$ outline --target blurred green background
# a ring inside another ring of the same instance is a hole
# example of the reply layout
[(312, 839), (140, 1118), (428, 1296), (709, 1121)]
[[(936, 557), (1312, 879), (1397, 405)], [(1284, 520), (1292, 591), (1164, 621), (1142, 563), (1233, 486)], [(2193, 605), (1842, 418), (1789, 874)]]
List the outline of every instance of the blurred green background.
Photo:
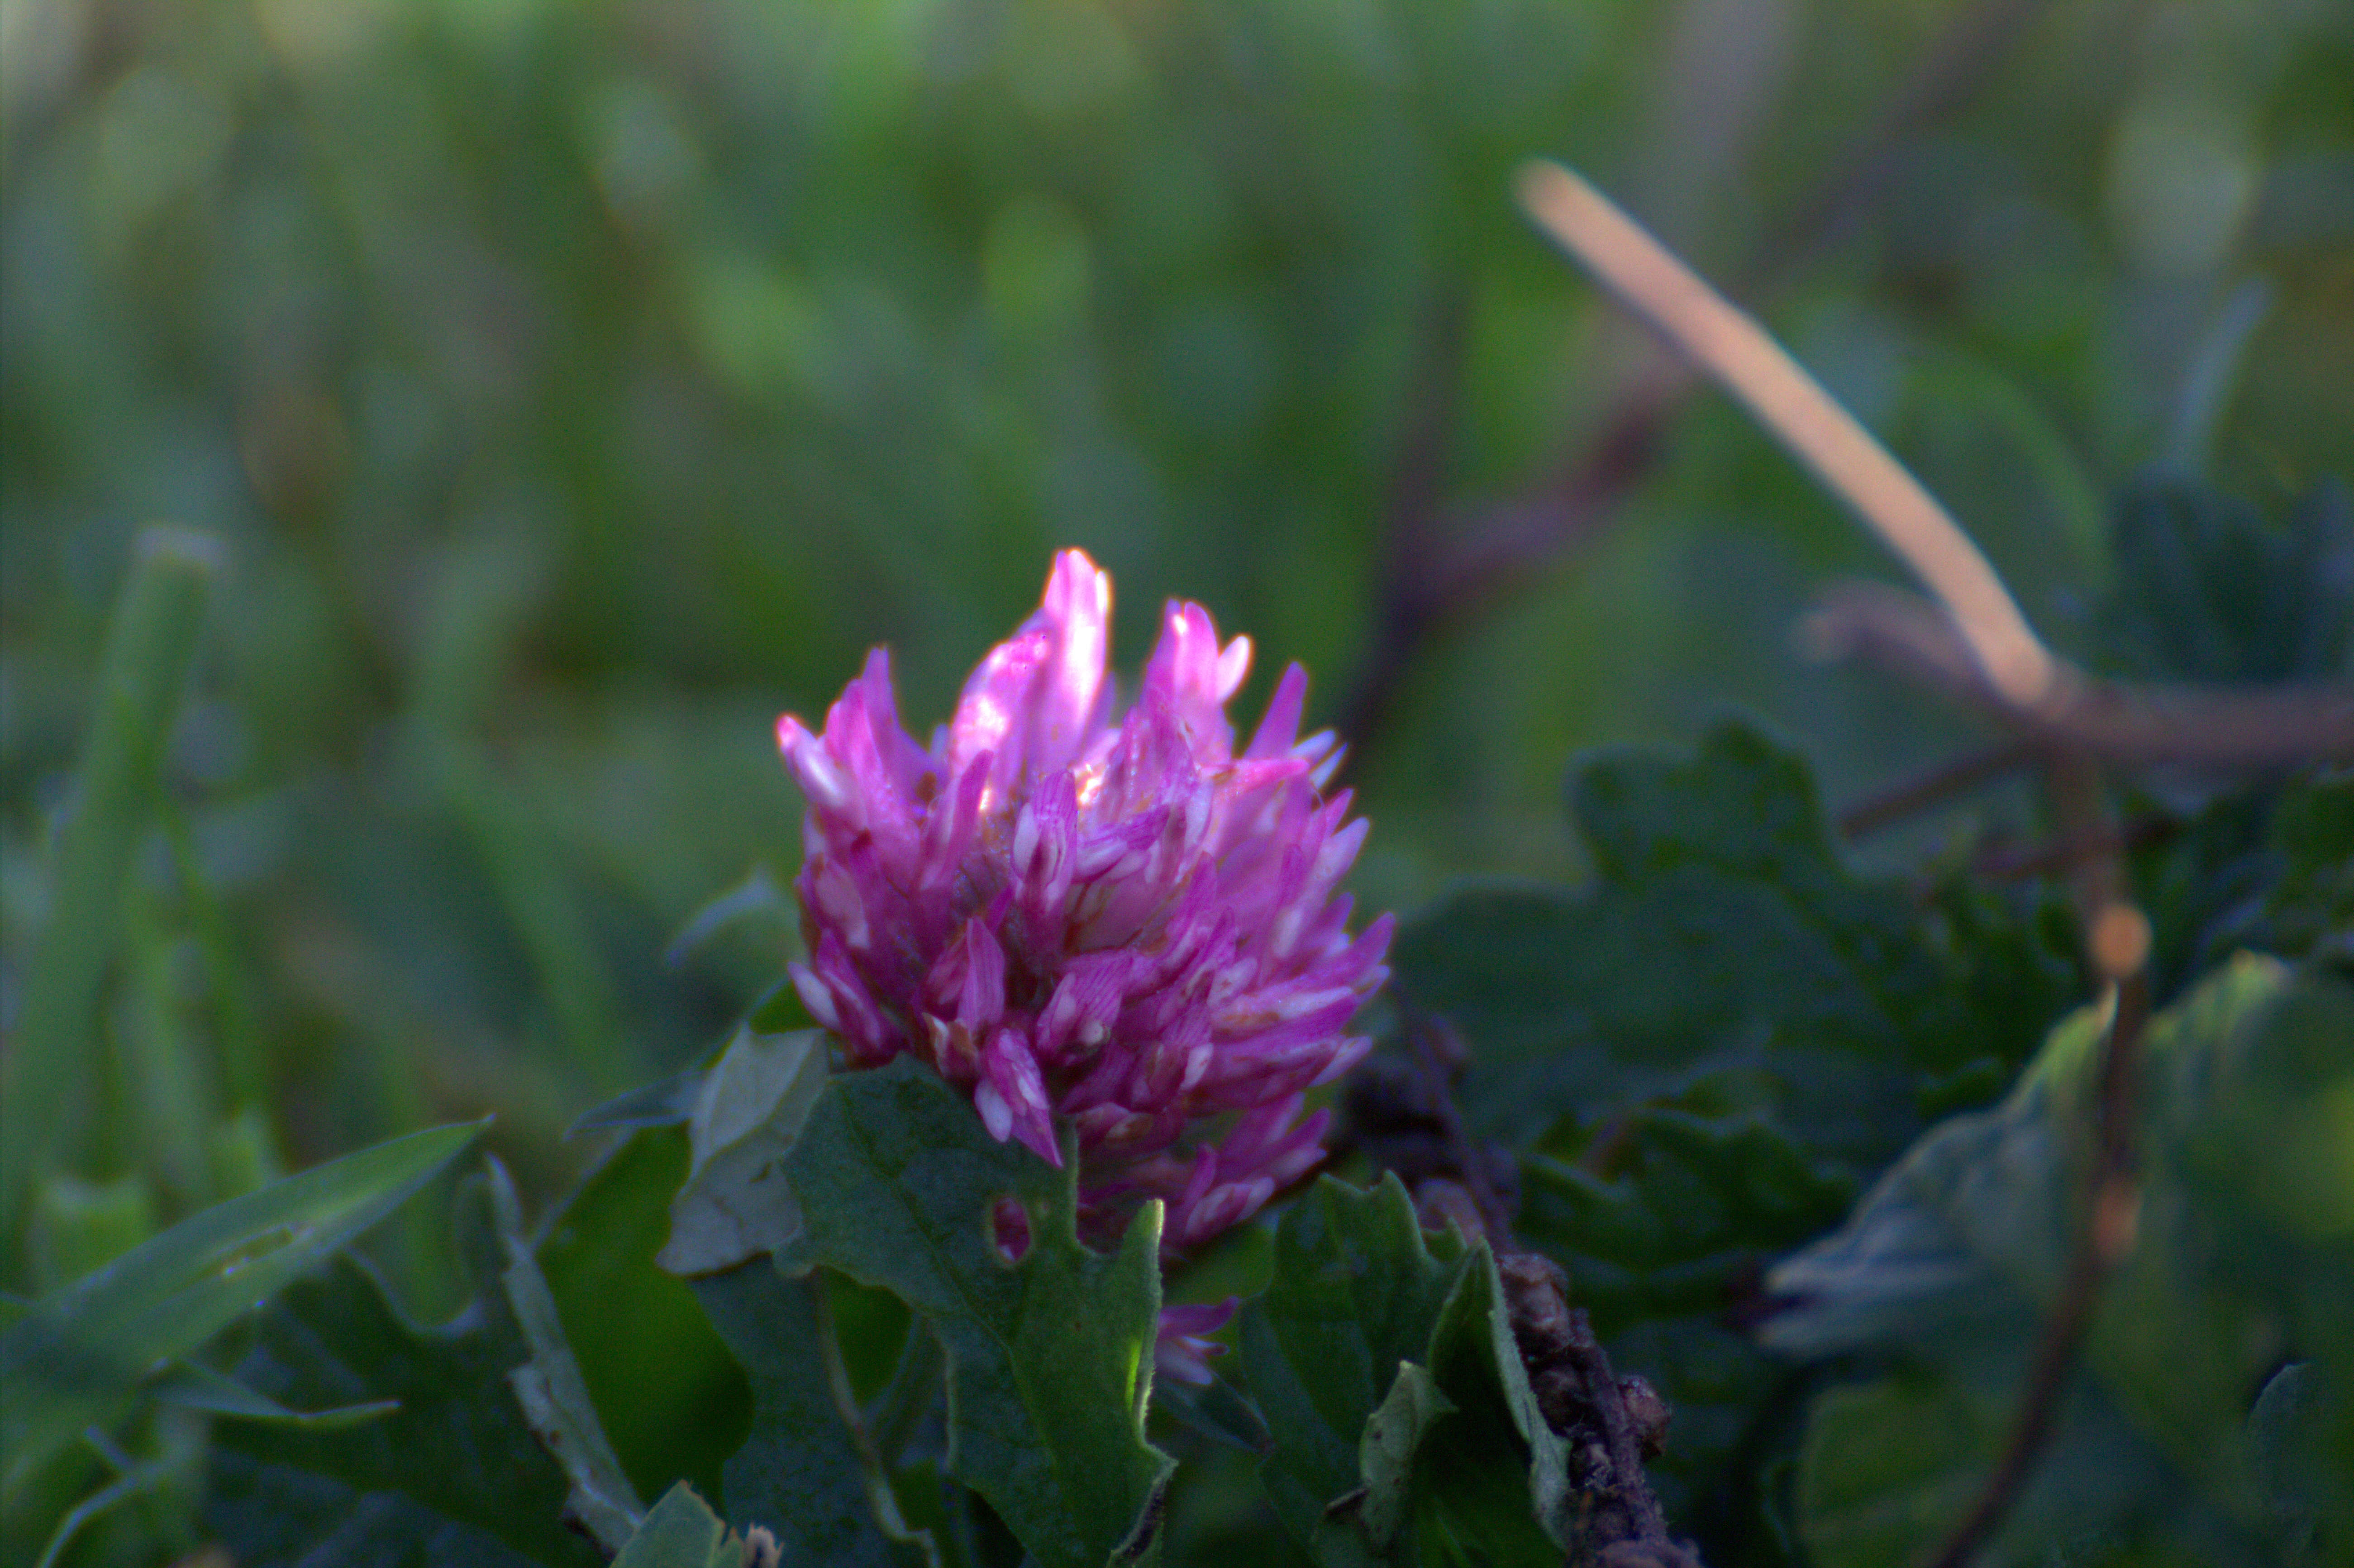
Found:
[[(873, 642), (892, 644), (911, 725), (944, 718), (965, 670), (1034, 604), (1052, 549), (1082, 545), (1119, 580), (1119, 662), (1134, 671), (1164, 595), (1195, 597), (1261, 651), (1246, 713), (1297, 657), (1329, 722), (1375, 659), (1416, 484), (1436, 488), (1425, 541), (1469, 536), (1585, 450), (1649, 349), (1514, 214), (1510, 172), (1541, 154), (1583, 168), (1703, 270), (1753, 293), (1786, 341), (1954, 506), (2063, 648), (2104, 581), (2107, 497), (2152, 463), (2200, 471), (2269, 504), (2354, 465), (2354, 7), (2321, 0), (1838, 5), (1801, 0), (958, 0), (828, 5), (772, 0), (0, 0), (0, 932), (13, 1010), (93, 692), (97, 652), (140, 524), (164, 518), (217, 535), (226, 556), (165, 771), (175, 812), (138, 864), (121, 988), (79, 1098), (58, 1107), (64, 1163), (140, 1226), (223, 1194), (254, 1161), (293, 1167), (416, 1125), (499, 1111), (496, 1147), (544, 1194), (583, 1158), (559, 1133), (578, 1111), (695, 1053), (781, 969), (791, 923), (755, 915), (672, 963), (663, 952), (698, 906), (762, 866), (780, 885), (797, 863), (799, 804), (771, 749), (779, 710), (817, 716)], [(1813, 755), (1834, 800), (1942, 755), (1971, 734), (1954, 715), (1874, 676), (1806, 664), (1788, 628), (1829, 576), (1890, 568), (1735, 410), (1706, 393), (1666, 424), (1654, 468), (1576, 547), (1515, 563), (1511, 591), (1410, 649), (1350, 768), (1376, 826), (1359, 894), (1403, 907), (1465, 872), (1575, 873), (1558, 783), (1577, 747), (1630, 736), (1683, 736), (1728, 703), (1760, 710)], [(1972, 28), (2006, 39), (1893, 137), (1877, 131)], [(1816, 243), (1779, 238), (1844, 168), (1876, 170), (1861, 203)]]

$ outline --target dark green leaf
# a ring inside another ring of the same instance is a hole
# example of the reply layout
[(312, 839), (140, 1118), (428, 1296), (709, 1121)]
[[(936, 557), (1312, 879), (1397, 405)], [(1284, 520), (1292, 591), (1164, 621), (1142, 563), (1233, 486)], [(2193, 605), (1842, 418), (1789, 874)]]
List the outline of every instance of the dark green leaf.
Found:
[(1368, 1421), (1392, 1392), (1403, 1364), (1425, 1361), (1442, 1308), (1465, 1268), (1460, 1238), (1424, 1233), (1403, 1185), (1391, 1174), (1363, 1192), (1326, 1177), (1287, 1209), (1278, 1227), (1274, 1272), (1266, 1294), (1245, 1308), (1240, 1335), (1246, 1372), (1274, 1442), (1259, 1475), (1279, 1518), (1300, 1542), (1328, 1563), (1364, 1560), (1351, 1527), (1327, 1510), (1362, 1484), (1361, 1450)]
[[(1108, 1561), (1140, 1561), (1153, 1550), (1169, 1462), (1144, 1437), (1160, 1301), (1158, 1206), (1142, 1209), (1114, 1256), (1093, 1255), (1076, 1238), (1076, 1161), (1058, 1172), (1019, 1146), (991, 1140), (967, 1102), (919, 1065), (906, 1060), (832, 1081), (788, 1161), (807, 1226), (794, 1264), (822, 1262), (895, 1294), (930, 1321), (949, 1352), (953, 1472), (985, 1498), (1045, 1568), (1101, 1568)], [(1027, 1210), (1033, 1243), (1019, 1263), (1007, 1263), (996, 1247), (989, 1216), (1000, 1197), (1011, 1197)]]
[(706, 1496), (719, 1498), (722, 1463), (742, 1443), (751, 1405), (744, 1373), (713, 1329), (688, 1285), (660, 1269), (654, 1261), (669, 1233), (671, 1202), (686, 1177), (689, 1160), (686, 1133), (681, 1128), (656, 1128), (627, 1137), (591, 1171), (546, 1228), (538, 1256), (581, 1373), (618, 1457), (642, 1496), (658, 1496), (683, 1477)]
[(2354, 507), (2342, 485), (2320, 484), (2284, 521), (2271, 523), (2252, 504), (2195, 482), (2155, 474), (2129, 488), (2119, 505), (2112, 535), (2117, 567), (2097, 621), (2105, 661), (2124, 674), (2176, 681), (2273, 683), (2343, 676), (2354, 626)]
[(400, 1400), (398, 1411), (358, 1427), (327, 1433), (229, 1422), (218, 1427), (207, 1525), (247, 1568), (310, 1562), (322, 1542), (333, 1542), (345, 1560), (425, 1568), (460, 1562), (489, 1568), (595, 1568), (600, 1554), (562, 1520), (568, 1490), (566, 1474), (537, 1441), (507, 1382), (532, 1354), (498, 1277), (506, 1266), (484, 1183), (476, 1179), (461, 1185), (461, 1236), (478, 1294), (464, 1313), (442, 1328), (417, 1328), (403, 1319), (371, 1270), (346, 1255), (320, 1276), (297, 1283), (255, 1321), (253, 1342), (234, 1375), (270, 1399), (295, 1408), (319, 1408), (389, 1397)]
[[(480, 1128), (458, 1125), (409, 1135), (308, 1171), (192, 1216), (95, 1273), (38, 1300), (25, 1317), (0, 1331), (0, 1373), (10, 1392), (0, 1417), (9, 1487), (85, 1426), (109, 1425), (129, 1403), (137, 1382), (160, 1361), (179, 1358), (377, 1222), (431, 1178), (473, 1140)], [(375, 1397), (365, 1391), (353, 1399), (315, 1402), (331, 1405)]]
[(1538, 887), (1473, 889), (1443, 903), (1402, 930), (1394, 955), (1400, 986), (1416, 1004), (1447, 1014), (1474, 1047), (1462, 1101), (1479, 1130), (1518, 1145), (1532, 1143), (1567, 1114), (1586, 1122), (1706, 1079), (1787, 1129), (1817, 1158), (1838, 1159), (1858, 1174), (1878, 1168), (1919, 1130), (1918, 1097), (1926, 1086), (1985, 1056), (2020, 1061), (2068, 996), (2068, 968), (2029, 949), (2015, 984), (1972, 979), (1968, 962), (1940, 947), (1911, 896), (1850, 877), (1829, 845), (1804, 762), (1744, 726), (1716, 728), (1689, 762), (1635, 749), (1600, 755), (1579, 770), (1571, 801), (1597, 872), (1595, 887), (1579, 895)]
[(2339, 770), (2313, 777), (2284, 792), (2271, 823), (2271, 845), (2282, 863), (2279, 876), (2266, 895), (2262, 948), (2292, 959), (2308, 957), (2354, 971), (2354, 770)]
[(1154, 1410), (1164, 1412), (1190, 1430), (1215, 1443), (1255, 1455), (1265, 1454), (1273, 1441), (1257, 1406), (1225, 1380), (1214, 1372), (1209, 1383), (1198, 1386), (1172, 1380), (1156, 1381), (1153, 1394)]
[(1522, 1233), (1562, 1262), (1617, 1359), (1651, 1377), (1678, 1415), (1658, 1478), (1674, 1516), (1708, 1497), (1727, 1531), (1751, 1531), (1766, 1500), (1755, 1479), (1790, 1376), (1726, 1321), (1758, 1306), (1756, 1279), (1774, 1256), (1837, 1221), (1853, 1192), (1921, 1133), (1929, 1112), (1978, 1103), (1999, 1092), (2077, 991), (2066, 926), (1950, 879), (1925, 907), (1914, 890), (1854, 877), (1829, 842), (1804, 761), (1748, 728), (1725, 724), (1686, 758), (1641, 748), (1602, 752), (1577, 770), (1569, 799), (1596, 869), (1586, 890), (1489, 887), (1447, 900), (1402, 931), (1394, 958), (1406, 997), (1458, 1024), (1472, 1050), (1460, 1099), (1475, 1129), (1523, 1151)]
[(1416, 1457), (1407, 1529), (1420, 1548), (1404, 1561), (1435, 1564), (1464, 1561), (1550, 1568), (1572, 1544), (1575, 1508), (1566, 1471), (1566, 1444), (1543, 1423), (1512, 1333), (1494, 1259), (1484, 1245), (1475, 1249), (1439, 1317), (1426, 1360), (1433, 1382), (1455, 1409), (1437, 1418)]
[(831, 1329), (818, 1303), (822, 1277), (785, 1278), (767, 1258), (757, 1258), (730, 1270), (696, 1278), (692, 1290), (750, 1380), (754, 1403), (750, 1436), (726, 1465), (725, 1489), (728, 1517), (740, 1530), (764, 1525), (774, 1533), (786, 1564), (885, 1568), (924, 1561), (924, 1543), (911, 1541), (886, 1486), (845, 1421), (823, 1343)]
[(1377, 1552), (1388, 1552), (1403, 1521), (1411, 1493), (1416, 1459), (1425, 1437), (1440, 1419), (1457, 1410), (1423, 1365), (1408, 1362), (1401, 1365), (1390, 1392), (1365, 1424), (1360, 1445), (1360, 1471), (1363, 1494), (1353, 1505), (1356, 1520), (1367, 1542)]

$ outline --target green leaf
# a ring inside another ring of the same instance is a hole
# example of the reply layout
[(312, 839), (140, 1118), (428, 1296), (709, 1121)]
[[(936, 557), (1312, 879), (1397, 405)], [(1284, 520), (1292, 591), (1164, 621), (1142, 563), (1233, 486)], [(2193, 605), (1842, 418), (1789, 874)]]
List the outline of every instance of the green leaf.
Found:
[[(2217, 1562), (2250, 1558), (2274, 1530), (2249, 1434), (2249, 1398), (2284, 1355), (2313, 1359), (2332, 1379), (2353, 1376), (2354, 1336), (2342, 1308), (2354, 1288), (2354, 989), (2323, 974), (2245, 957), (2210, 977), (2148, 1025), (2140, 1102), (2141, 1194), (2136, 1249), (2107, 1282), (2038, 1482), (1983, 1561), (2032, 1563), (2091, 1529), (2154, 1541), (2159, 1526), (2207, 1539)], [(1776, 1269), (1768, 1285), (1795, 1304), (1765, 1329), (1768, 1342), (1805, 1355), (1875, 1351), (1902, 1361), (1902, 1374), (1817, 1401), (1799, 1474), (1800, 1528), (1825, 1560), (1861, 1563), (1927, 1548), (1984, 1478), (2063, 1271), (2091, 1130), (2104, 1019), (2088, 1012), (2062, 1023), (2005, 1105), (1942, 1124), (1888, 1174), (1843, 1228)], [(2334, 1415), (2326, 1440), (2354, 1462), (2354, 1431)]]
[(2274, 523), (2245, 501), (2189, 480), (2154, 474), (2131, 486), (2120, 502), (2112, 534), (2117, 571), (2095, 619), (2102, 657), (2110, 667), (2138, 677), (2210, 683), (2270, 683), (2343, 677), (2354, 642), (2354, 506), (2341, 484), (2318, 484), (2286, 519)]
[(488, 1568), (594, 1568), (601, 1554), (562, 1520), (569, 1489), (565, 1472), (537, 1440), (508, 1382), (533, 1356), (499, 1277), (507, 1266), (487, 1182), (472, 1177), (459, 1188), (460, 1241), (476, 1288), (472, 1304), (448, 1325), (424, 1329), (406, 1321), (367, 1266), (347, 1255), (321, 1275), (298, 1282), (254, 1322), (252, 1343), (233, 1375), (270, 1400), (299, 1409), (396, 1397), (399, 1410), (357, 1427), (329, 1432), (232, 1422), (217, 1427), (207, 1525), (246, 1568), (310, 1562), (321, 1542), (333, 1542), (344, 1560), (403, 1564), (471, 1563)]
[(1756, 1306), (1759, 1273), (1778, 1254), (1837, 1222), (1853, 1193), (1925, 1130), (1929, 1114), (1998, 1094), (2078, 990), (2065, 924), (1950, 879), (1925, 907), (1916, 889), (1858, 878), (1840, 863), (1803, 759), (1744, 726), (1725, 724), (1686, 755), (1635, 747), (1597, 753), (1575, 772), (1569, 800), (1596, 873), (1585, 890), (1490, 885), (1448, 898), (1403, 929), (1393, 955), (1404, 997), (1457, 1024), (1471, 1049), (1459, 1098), (1473, 1130), (1522, 1153), (1522, 1236), (1563, 1262), (1617, 1361), (1643, 1370), (1678, 1414), (1667, 1453), (1652, 1473), (1672, 1518), (1706, 1499), (1727, 1531), (1770, 1534), (1758, 1460), (1779, 1443), (1777, 1409), (1795, 1377), (1726, 1321)]
[(1576, 1510), (1568, 1481), (1566, 1444), (1545, 1425), (1514, 1340), (1494, 1258), (1483, 1243), (1471, 1249), (1431, 1328), (1429, 1343), (1417, 1360), (1402, 1362), (1388, 1393), (1363, 1423), (1356, 1457), (1357, 1484), (1325, 1505), (1307, 1544), (1319, 1561), (1334, 1566), (1378, 1562), (1413, 1568), (1469, 1562), (1506, 1568), (1553, 1568), (1572, 1545)]
[(1347, 1522), (1331, 1517), (1331, 1505), (1362, 1485), (1362, 1446), (1368, 1421), (1391, 1393), (1403, 1364), (1425, 1361), (1442, 1308), (1464, 1270), (1465, 1250), (1458, 1236), (1425, 1234), (1402, 1183), (1392, 1173), (1363, 1192), (1325, 1177), (1286, 1209), (1277, 1229), (1274, 1271), (1265, 1295), (1246, 1305), (1240, 1330), (1242, 1361), (1275, 1444), (1258, 1474), (1277, 1513), (1294, 1536), (1323, 1563), (1366, 1561)]
[(159, 1362), (182, 1357), (384, 1217), (473, 1142), (478, 1126), (453, 1126), (409, 1135), (303, 1172), (193, 1215), (99, 1271), (37, 1301), (27, 1315), (0, 1332), (0, 1376), (10, 1391), (0, 1417), (10, 1489), (76, 1433), (90, 1425), (108, 1426), (130, 1405), (136, 1384)]
[(634, 1531), (645, 1510), (614, 1455), (563, 1329), (555, 1301), (522, 1230), (519, 1202), (504, 1166), (493, 1158), (486, 1160), (489, 1193), (506, 1265), (501, 1277), (506, 1299), (531, 1358), (507, 1376), (531, 1428), (562, 1468), (569, 1483), (565, 1516), (604, 1549), (616, 1552)]
[(1567, 1477), (1565, 1443), (1544, 1425), (1511, 1328), (1495, 1261), (1484, 1244), (1476, 1247), (1439, 1317), (1426, 1359), (1432, 1381), (1456, 1408), (1437, 1419), (1420, 1449), (1409, 1489), (1411, 1519), (1405, 1528), (1417, 1547), (1405, 1562), (1436, 1564), (1468, 1561), (1550, 1568), (1572, 1544), (1575, 1509)]
[(1403, 928), (1394, 953), (1399, 988), (1415, 1004), (1447, 1015), (1473, 1046), (1460, 1099), (1477, 1131), (1523, 1147), (1569, 1115), (1590, 1126), (1622, 1109), (1709, 1081), (1800, 1139), (1813, 1158), (1833, 1158), (1859, 1175), (1879, 1168), (1919, 1131), (1918, 1098), (1925, 1087), (1984, 1057), (2021, 1061), (2073, 992), (2068, 957), (2026, 947), (2013, 955), (2023, 971), (1987, 977), (1939, 943), (1911, 895), (1850, 876), (1829, 842), (1804, 761), (1747, 728), (1730, 724), (1712, 730), (1690, 761), (1635, 748), (1600, 754), (1578, 770), (1571, 803), (1596, 868), (1596, 885), (1579, 895), (1536, 886), (1472, 888), (1443, 902)]
[(691, 1118), (707, 1071), (698, 1066), (620, 1095), (582, 1114), (567, 1129), (567, 1138), (593, 1130), (681, 1126)]
[(662, 1270), (654, 1261), (669, 1233), (671, 1202), (686, 1177), (690, 1152), (683, 1128), (642, 1129), (617, 1143), (546, 1224), (537, 1255), (580, 1372), (619, 1461), (642, 1496), (658, 1496), (682, 1478), (707, 1497), (721, 1497), (721, 1466), (743, 1440), (752, 1402), (744, 1374), (712, 1327), (690, 1286)]
[(292, 1410), (214, 1369), (194, 1361), (180, 1363), (148, 1390), (156, 1402), (218, 1416), (278, 1424), (309, 1430), (330, 1431), (361, 1424), (396, 1412), (400, 1406), (398, 1399), (373, 1400), (315, 1412)]
[(2259, 1493), (2273, 1520), (2285, 1558), (2294, 1564), (2311, 1562), (2325, 1512), (2346, 1513), (2347, 1494), (2354, 1486), (2343, 1465), (2333, 1466), (2329, 1460), (2335, 1401), (2319, 1367), (2306, 1361), (2285, 1365), (2268, 1381), (2249, 1414), (2247, 1435)]
[(1458, 1410), (1423, 1365), (1402, 1363), (1388, 1395), (1366, 1421), (1360, 1443), (1360, 1471), (1364, 1494), (1356, 1507), (1356, 1519), (1368, 1542), (1378, 1552), (1386, 1552), (1395, 1538), (1408, 1504), (1416, 1456), (1434, 1424)]
[(758, 1033), (745, 1024), (698, 1086), (688, 1124), (693, 1156), (689, 1178), (672, 1205), (672, 1233), (657, 1261), (676, 1276), (692, 1276), (723, 1270), (789, 1245), (803, 1224), (784, 1163), (826, 1082), (826, 1036), (815, 1029), (772, 1035)]
[(750, 1380), (754, 1404), (750, 1435), (726, 1464), (724, 1483), (729, 1518), (741, 1529), (765, 1525), (773, 1531), (787, 1563), (880, 1568), (922, 1561), (927, 1553), (902, 1522), (879, 1467), (864, 1454), (847, 1422), (825, 1348), (832, 1330), (819, 1302), (824, 1278), (814, 1272), (801, 1279), (786, 1278), (769, 1259), (756, 1258), (726, 1272), (702, 1277), (693, 1283), (694, 1293)]
[(688, 1484), (681, 1481), (666, 1492), (615, 1559), (613, 1568), (748, 1568), (746, 1543), (719, 1519)]
[[(1154, 1548), (1170, 1462), (1144, 1436), (1160, 1303), (1158, 1205), (1142, 1208), (1114, 1256), (1093, 1255), (1076, 1237), (1076, 1159), (1058, 1172), (1018, 1145), (991, 1140), (967, 1102), (931, 1073), (904, 1058), (885, 1067), (840, 1077), (829, 1084), (787, 1164), (808, 1227), (788, 1266), (821, 1262), (895, 1294), (930, 1322), (949, 1353), (953, 1472), (987, 1499), (1044, 1568), (1087, 1568), (1146, 1559)], [(1028, 1212), (1033, 1245), (1017, 1264), (999, 1255), (989, 1218), (999, 1198), (1011, 1197)]]

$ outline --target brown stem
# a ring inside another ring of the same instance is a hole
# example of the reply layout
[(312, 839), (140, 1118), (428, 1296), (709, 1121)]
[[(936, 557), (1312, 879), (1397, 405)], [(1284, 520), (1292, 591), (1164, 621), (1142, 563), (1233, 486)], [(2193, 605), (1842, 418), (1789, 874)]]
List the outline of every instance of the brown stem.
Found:
[(1851, 805), (1836, 821), (1841, 837), (1854, 842), (1975, 788), (2034, 763), (2042, 756), (2040, 747), (2013, 738), (1963, 754)]
[(2065, 836), (2023, 847), (1991, 849), (1976, 857), (1971, 868), (1975, 875), (1988, 882), (2009, 882), (2068, 870), (2088, 853), (2128, 853), (2165, 842), (2181, 831), (2182, 823), (2173, 817), (2151, 814), (2138, 817), (2119, 826), (2101, 825), (2091, 842), (2079, 842)]
[(2072, 1255), (2029, 1372), (2006, 1446), (1971, 1507), (1930, 1561), (1931, 1568), (1965, 1568), (2004, 1520), (2052, 1436), (2058, 1405), (2094, 1316), (2106, 1278), (2133, 1249), (2139, 1201), (2135, 1136), (2140, 1059), (2151, 1001), (2146, 966), (2150, 934), (2146, 918), (2129, 900), (2119, 836), (2108, 821), (2097, 766), (2084, 753), (2062, 753), (2052, 758), (2049, 783), (2062, 841), (2079, 847), (2070, 869), (2081, 915), (2087, 965), (2113, 997), (2113, 1015), (2102, 1059), (2096, 1109), (2094, 1156), (2086, 1180)]
[[(1404, 679), (1429, 639), (1523, 589), (1553, 562), (1596, 533), (1614, 507), (1654, 468), (1665, 433), (1696, 386), (1696, 377), (1672, 355), (1658, 352), (1628, 376), (1592, 439), (1553, 479), (1479, 516), (1469, 535), (1447, 539), (1437, 484), (1395, 486), (1381, 620), (1341, 707), (1341, 730), (1363, 751), (1374, 744)], [(1858, 142), (1739, 272), (1754, 298), (1776, 291), (1884, 187), (1903, 146), (1969, 100), (2049, 0), (1981, 0), (1949, 26)], [(1426, 424), (1410, 416), (1402, 446), (1400, 474), (1417, 472), (1416, 441)], [(1421, 408), (1451, 408), (1454, 392), (1426, 384)]]
[(1803, 630), (1824, 656), (1861, 658), (1980, 712), (2022, 739), (2122, 765), (2179, 763), (2237, 768), (2286, 767), (2315, 760), (2354, 758), (2354, 688), (2344, 684), (2236, 688), (2130, 684), (2094, 679), (2058, 660), (2046, 690), (2030, 701), (2013, 697), (1989, 680), (1942, 608), (1882, 583), (1840, 584), (1824, 595)]

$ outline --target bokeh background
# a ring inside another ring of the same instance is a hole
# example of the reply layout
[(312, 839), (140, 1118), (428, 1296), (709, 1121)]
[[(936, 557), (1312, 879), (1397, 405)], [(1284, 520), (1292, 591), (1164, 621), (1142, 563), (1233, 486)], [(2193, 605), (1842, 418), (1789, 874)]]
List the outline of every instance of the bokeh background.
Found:
[[(1353, 720), (1352, 779), (1376, 826), (1359, 895), (1402, 908), (1474, 872), (1576, 874), (1559, 782), (1579, 747), (1631, 737), (1684, 738), (1727, 705), (1759, 712), (1812, 756), (1834, 800), (1904, 773), (1967, 737), (1953, 715), (1873, 675), (1808, 663), (1790, 627), (1824, 580), (1892, 569), (1731, 406), (1705, 392), (1662, 418), (1633, 482), (1409, 640), (1394, 608), (1578, 467), (1652, 369), (1651, 348), (1516, 216), (1510, 175), (1531, 154), (1566, 159), (1763, 313), (1801, 357), (1954, 506), (2055, 644), (2081, 649), (2119, 487), (2153, 467), (2199, 472), (2269, 507), (2354, 464), (2354, 8), (2328, 0), (0, 0), (0, 934), (12, 1006), (113, 601), (140, 525), (166, 519), (216, 535), (225, 557), (167, 774), (175, 810), (138, 886), (126, 987), (65, 1147), (94, 1204), (152, 1224), (221, 1193), (221, 1166), (158, 1164), (156, 1118), (246, 1119), (249, 1155), (289, 1169), (418, 1125), (500, 1112), (493, 1139), (532, 1192), (556, 1192), (585, 1155), (560, 1133), (579, 1110), (699, 1053), (779, 973), (797, 938), (773, 902), (673, 951), (716, 894), (793, 873), (800, 805), (771, 748), (776, 714), (819, 715), (872, 643), (891, 644), (911, 723), (944, 718), (970, 663), (1034, 605), (1052, 549), (1081, 545), (1117, 576), (1119, 663), (1137, 668), (1164, 596), (1196, 598), (1261, 651), (1246, 712), (1291, 658), (1313, 671), (1315, 717)], [(188, 1063), (175, 1105), (130, 1104), (123, 1059)], [(425, 1239), (384, 1244), (418, 1300), (445, 1290)]]

